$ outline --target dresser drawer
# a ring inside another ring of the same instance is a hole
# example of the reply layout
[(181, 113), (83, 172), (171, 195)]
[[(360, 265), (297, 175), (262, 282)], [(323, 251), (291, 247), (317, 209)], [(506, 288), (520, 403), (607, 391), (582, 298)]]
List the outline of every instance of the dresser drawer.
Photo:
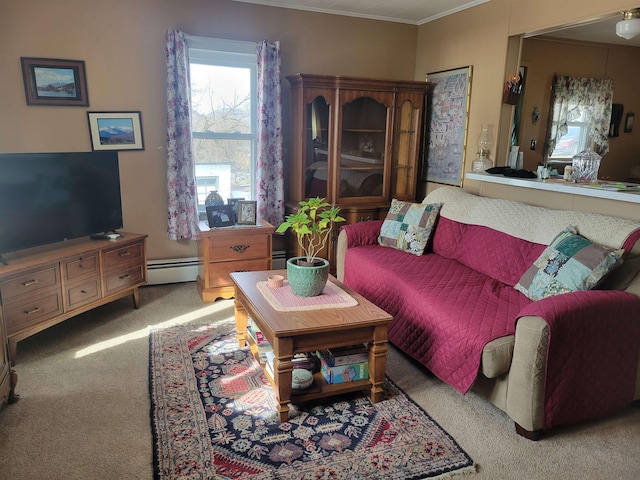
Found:
[(65, 280), (71, 282), (88, 275), (97, 275), (99, 272), (99, 265), (97, 253), (89, 253), (89, 254), (76, 257), (77, 258), (66, 259), (63, 263), (63, 273)]
[(139, 284), (144, 281), (144, 265), (133, 265), (128, 268), (118, 272), (114, 272), (110, 273), (105, 276), (105, 293), (108, 295), (128, 288)]
[(269, 259), (255, 259), (252, 260), (215, 263), (217, 264), (211, 265), (208, 271), (208, 287), (213, 288), (217, 287), (233, 285), (232, 281), (229, 274), (233, 272), (252, 271), (260, 271), (269, 270), (270, 266), (270, 262)]
[(101, 298), (101, 285), (99, 276), (85, 281), (85, 282), (74, 286), (67, 289), (66, 294), (67, 305), (70, 310), (92, 302)]
[(18, 299), (24, 294), (31, 294), (39, 290), (47, 288), (59, 284), (59, 267), (57, 263), (1, 282), (0, 285), (0, 295), (5, 305), (13, 300)]
[(234, 260), (257, 259), (271, 256), (269, 238), (265, 235), (229, 235), (227, 236), (210, 239), (209, 246), (209, 257), (211, 262)]
[(63, 307), (60, 290), (53, 290), (37, 296), (38, 298), (18, 304), (12, 305), (4, 308), (4, 313), (8, 337), (22, 329), (39, 323), (63, 313)]
[(135, 243), (105, 251), (103, 252), (104, 264), (104, 270), (111, 270), (118, 269), (132, 262), (137, 262), (142, 264), (144, 260), (144, 251), (142, 243)]

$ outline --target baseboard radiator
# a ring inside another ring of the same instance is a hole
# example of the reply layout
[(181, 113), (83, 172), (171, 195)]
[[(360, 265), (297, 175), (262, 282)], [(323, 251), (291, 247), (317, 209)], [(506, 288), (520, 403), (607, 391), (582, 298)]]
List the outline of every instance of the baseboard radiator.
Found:
[(279, 251), (272, 251), (272, 269), (275, 270), (286, 269), (286, 251), (283, 250)]
[(147, 262), (148, 278), (148, 285), (157, 285), (162, 284), (188, 282), (195, 281), (198, 274), (198, 257), (191, 257), (189, 258), (168, 259), (156, 260), (151, 260)]
[[(195, 281), (198, 274), (198, 257), (191, 257), (189, 258), (166, 259), (158, 260), (151, 260), (147, 262), (148, 278), (148, 285), (154, 285)], [(274, 251), (272, 259), (272, 269), (286, 269), (286, 251)]]

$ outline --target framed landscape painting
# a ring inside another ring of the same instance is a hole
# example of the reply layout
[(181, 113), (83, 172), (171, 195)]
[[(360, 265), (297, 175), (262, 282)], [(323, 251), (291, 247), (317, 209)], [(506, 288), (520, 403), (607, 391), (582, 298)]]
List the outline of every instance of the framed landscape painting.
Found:
[(88, 117), (92, 146), (93, 150), (144, 150), (143, 143), (140, 112), (88, 112)]
[(21, 57), (22, 70), (27, 104), (32, 105), (85, 106), (89, 106), (84, 61)]
[(427, 99), (427, 113), (425, 125), (425, 156), (423, 160), (422, 179), (432, 182), (456, 186), (461, 186), (463, 177), (465, 157), (465, 148), (467, 136), (472, 66), (427, 74), (427, 79), (429, 83)]

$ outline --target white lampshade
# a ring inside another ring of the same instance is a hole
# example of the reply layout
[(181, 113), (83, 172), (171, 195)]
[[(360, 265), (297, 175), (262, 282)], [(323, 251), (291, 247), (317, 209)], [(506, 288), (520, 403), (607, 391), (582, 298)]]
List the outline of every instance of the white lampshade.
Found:
[(616, 34), (619, 36), (628, 40), (640, 34), (640, 20), (639, 16), (640, 12), (636, 10), (624, 12), (624, 20), (622, 20), (616, 24)]

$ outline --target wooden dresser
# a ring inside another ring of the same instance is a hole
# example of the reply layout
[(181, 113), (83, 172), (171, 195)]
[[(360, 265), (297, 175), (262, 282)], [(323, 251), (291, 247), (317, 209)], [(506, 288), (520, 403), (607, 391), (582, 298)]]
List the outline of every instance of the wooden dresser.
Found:
[(199, 222), (200, 232), (198, 241), (199, 273), (197, 279), (197, 288), (203, 302), (213, 302), (219, 298), (232, 298), (235, 293), (234, 285), (230, 277), (231, 272), (271, 270), (272, 261), (272, 235), (275, 230), (274, 226), (263, 220), (258, 220), (258, 224), (254, 226), (235, 226), (209, 229), (207, 222)]
[(135, 309), (139, 307), (138, 287), (147, 283), (146, 254), (145, 244), (147, 235), (123, 232), (120, 237), (113, 240), (103, 239), (97, 240), (86, 237), (3, 255), (9, 265), (0, 265), (0, 320), (7, 337), (11, 364), (16, 362), (17, 342), (60, 322), (101, 305), (126, 296), (132, 295)]

